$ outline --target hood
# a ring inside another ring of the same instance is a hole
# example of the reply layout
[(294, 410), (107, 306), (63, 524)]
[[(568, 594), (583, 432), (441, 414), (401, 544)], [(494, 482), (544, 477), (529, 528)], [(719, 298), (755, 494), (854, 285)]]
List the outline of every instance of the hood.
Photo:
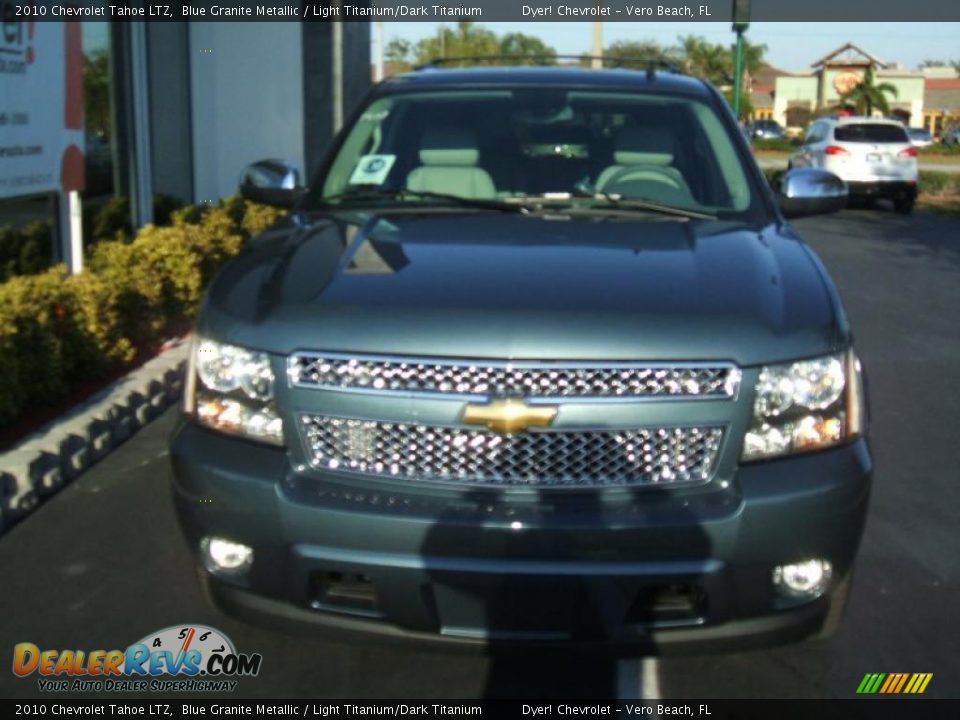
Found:
[(844, 343), (846, 333), (832, 287), (811, 251), (787, 231), (774, 225), (757, 228), (731, 222), (633, 216), (626, 220), (535, 215), (439, 212), (414, 214), (326, 216), (301, 225), (289, 219), (258, 237), (222, 269), (211, 288), (198, 326), (201, 333), (223, 341), (282, 354), (303, 350), (512, 359), (585, 359), (728, 360), (744, 366), (830, 352)]

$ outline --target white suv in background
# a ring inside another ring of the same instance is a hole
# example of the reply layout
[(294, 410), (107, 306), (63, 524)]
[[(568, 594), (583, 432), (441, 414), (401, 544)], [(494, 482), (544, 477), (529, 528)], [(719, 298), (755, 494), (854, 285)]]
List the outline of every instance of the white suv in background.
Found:
[(918, 165), (917, 160), (917, 148), (912, 145), (904, 127), (899, 121), (854, 116), (821, 118), (811, 124), (800, 148), (790, 158), (788, 168), (813, 167), (828, 170), (847, 182), (851, 197), (892, 199), (896, 211), (907, 214), (912, 211), (917, 194)]

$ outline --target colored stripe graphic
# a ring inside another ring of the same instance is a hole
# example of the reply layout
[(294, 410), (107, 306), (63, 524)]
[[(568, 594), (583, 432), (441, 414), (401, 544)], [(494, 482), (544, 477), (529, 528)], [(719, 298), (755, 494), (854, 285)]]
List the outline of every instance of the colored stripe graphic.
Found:
[(896, 688), (891, 691), (898, 694), (902, 689), (907, 680), (909, 675), (906, 673), (902, 673), (901, 678), (896, 687)]
[(856, 690), (856, 694), (923, 694), (933, 677), (933, 673), (867, 673), (863, 677)]

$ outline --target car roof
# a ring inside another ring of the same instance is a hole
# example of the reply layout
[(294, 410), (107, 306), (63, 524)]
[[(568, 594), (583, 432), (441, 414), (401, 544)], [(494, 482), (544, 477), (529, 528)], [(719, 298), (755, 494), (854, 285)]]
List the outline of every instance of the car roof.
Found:
[(572, 66), (512, 66), (508, 67), (435, 68), (430, 67), (394, 76), (380, 83), (384, 90), (419, 88), (459, 87), (474, 85), (487, 85), (578, 86), (675, 92), (705, 96), (709, 93), (708, 87), (703, 80), (675, 72), (660, 70), (653, 71), (612, 68), (599, 70)]
[(839, 125), (862, 124), (868, 123), (873, 124), (891, 125), (892, 126), (903, 127), (903, 123), (897, 120), (885, 118), (878, 118), (866, 116), (842, 116), (844, 117), (827, 118), (827, 120)]

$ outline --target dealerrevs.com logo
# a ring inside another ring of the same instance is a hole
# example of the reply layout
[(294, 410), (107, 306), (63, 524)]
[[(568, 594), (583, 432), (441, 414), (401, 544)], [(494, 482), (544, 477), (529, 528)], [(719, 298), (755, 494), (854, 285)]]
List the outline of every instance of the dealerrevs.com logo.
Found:
[(25, 642), (15, 645), (13, 656), (13, 673), (22, 678), (37, 676), (39, 690), (49, 692), (141, 692), (145, 691), (222, 692), (235, 690), (238, 682), (235, 678), (257, 676), (263, 657), (258, 653), (238, 653), (229, 637), (214, 628), (198, 625), (170, 626), (147, 636), (124, 649), (72, 650), (42, 649), (33, 643)]

